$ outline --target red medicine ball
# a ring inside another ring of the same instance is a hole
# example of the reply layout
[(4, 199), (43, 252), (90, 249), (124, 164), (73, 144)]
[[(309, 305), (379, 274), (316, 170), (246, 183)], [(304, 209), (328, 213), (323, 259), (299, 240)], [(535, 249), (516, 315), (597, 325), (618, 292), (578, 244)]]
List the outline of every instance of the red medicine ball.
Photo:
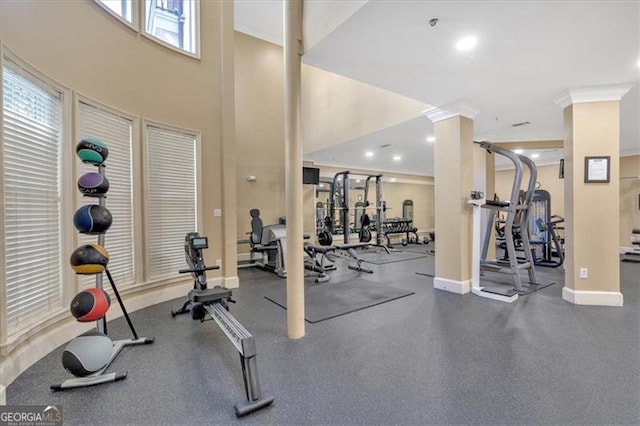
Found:
[(110, 306), (110, 296), (104, 291), (97, 288), (89, 288), (78, 293), (71, 302), (70, 309), (72, 315), (80, 322), (90, 322), (103, 318)]

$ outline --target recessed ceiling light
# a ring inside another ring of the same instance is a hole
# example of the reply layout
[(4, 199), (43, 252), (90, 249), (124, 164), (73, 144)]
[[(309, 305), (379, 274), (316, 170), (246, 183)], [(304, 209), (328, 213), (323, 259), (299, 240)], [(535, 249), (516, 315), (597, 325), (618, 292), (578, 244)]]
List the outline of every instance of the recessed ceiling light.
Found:
[(472, 36), (468, 36), (459, 40), (456, 44), (456, 46), (457, 50), (462, 51), (468, 51), (474, 48), (477, 44), (477, 38)]
[(515, 149), (513, 152), (516, 154), (521, 154), (525, 151), (522, 149)]
[(371, 151), (367, 151), (365, 154), (366, 157), (370, 158), (374, 156), (374, 153)]
[(531, 155), (531, 158), (538, 158), (540, 155), (541, 154), (535, 153)]
[(324, 186), (324, 184), (320, 183), (319, 186), (321, 188), (325, 187)]
[(394, 161), (399, 161), (401, 160), (401, 156), (399, 155), (395, 155), (393, 158)]
[(431, 143), (435, 142), (436, 139), (435, 136), (430, 136), (428, 137), (427, 137), (426, 141)]
[(396, 178), (390, 178), (390, 182), (396, 182)]
[(362, 180), (358, 179), (357, 178), (356, 183), (360, 183), (361, 181)]

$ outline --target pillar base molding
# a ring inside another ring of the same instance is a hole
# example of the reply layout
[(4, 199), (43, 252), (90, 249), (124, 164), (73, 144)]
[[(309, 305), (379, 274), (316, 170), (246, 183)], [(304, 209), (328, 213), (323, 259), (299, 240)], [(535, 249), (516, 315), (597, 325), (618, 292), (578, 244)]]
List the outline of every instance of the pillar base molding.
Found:
[(239, 277), (237, 276), (234, 276), (230, 277), (225, 277), (224, 280), (224, 284), (223, 286), (228, 289), (237, 288), (239, 287)]
[(471, 292), (471, 280), (459, 281), (438, 277), (434, 277), (433, 284), (434, 288), (450, 292), (457, 294), (466, 294)]
[(564, 286), (562, 293), (562, 298), (566, 301), (578, 305), (609, 306), (619, 307), (623, 306), (623, 294), (619, 292), (589, 291), (574, 290)]
[(6, 388), (4, 385), (0, 385), (0, 406), (5, 406), (6, 404)]

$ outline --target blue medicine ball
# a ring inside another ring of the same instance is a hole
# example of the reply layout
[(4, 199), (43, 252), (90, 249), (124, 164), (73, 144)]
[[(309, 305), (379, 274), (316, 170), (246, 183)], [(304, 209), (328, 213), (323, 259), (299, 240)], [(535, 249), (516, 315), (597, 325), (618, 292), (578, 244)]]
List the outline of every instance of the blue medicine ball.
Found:
[(108, 230), (112, 223), (112, 216), (109, 210), (105, 207), (93, 204), (80, 207), (75, 213), (73, 219), (74, 226), (80, 233), (91, 234), (102, 234)]

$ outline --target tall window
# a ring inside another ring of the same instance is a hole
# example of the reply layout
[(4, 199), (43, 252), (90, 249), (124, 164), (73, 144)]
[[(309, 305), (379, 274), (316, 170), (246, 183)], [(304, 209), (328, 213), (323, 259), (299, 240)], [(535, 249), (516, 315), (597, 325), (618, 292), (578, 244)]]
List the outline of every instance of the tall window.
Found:
[(145, 31), (150, 35), (170, 45), (195, 55), (199, 54), (198, 38), (199, 30), (199, 20), (198, 1), (194, 0), (145, 0)]
[(62, 224), (61, 220), (62, 198), (62, 136), (63, 93), (7, 60), (3, 69), (2, 79), (3, 89), (3, 123), (2, 168), (4, 184), (2, 213), (3, 217), (2, 242), (4, 246), (4, 271), (0, 271), (6, 292), (5, 302), (7, 331), (9, 336), (47, 319), (62, 310), (63, 267), (68, 267), (66, 260), (62, 258)]
[(135, 8), (132, 0), (94, 0), (99, 4), (108, 10), (112, 13), (118, 16), (130, 24), (134, 26)]
[(176, 277), (178, 270), (184, 268), (184, 238), (186, 233), (197, 231), (197, 167), (198, 135), (178, 130), (147, 124), (145, 128), (146, 132), (146, 186), (145, 190), (147, 203), (146, 219), (148, 276), (148, 280)]
[[(109, 151), (106, 163), (105, 173), (110, 185), (106, 200), (106, 207), (112, 213), (113, 221), (105, 236), (105, 247), (110, 254), (109, 268), (117, 285), (122, 286), (135, 284), (134, 253), (134, 228), (132, 158), (133, 130), (133, 119), (115, 111), (93, 105), (87, 101), (80, 101), (77, 112), (78, 132), (78, 139), (93, 136), (105, 142)], [(78, 160), (78, 177), (87, 172), (98, 172), (95, 166), (84, 164)], [(79, 244), (97, 243), (97, 236), (80, 234)], [(81, 278), (81, 288), (95, 286), (95, 276), (86, 276)], [(83, 197), (78, 193), (78, 207), (84, 204), (97, 204), (97, 198)], [(109, 285), (105, 284), (104, 288), (109, 289)]]

